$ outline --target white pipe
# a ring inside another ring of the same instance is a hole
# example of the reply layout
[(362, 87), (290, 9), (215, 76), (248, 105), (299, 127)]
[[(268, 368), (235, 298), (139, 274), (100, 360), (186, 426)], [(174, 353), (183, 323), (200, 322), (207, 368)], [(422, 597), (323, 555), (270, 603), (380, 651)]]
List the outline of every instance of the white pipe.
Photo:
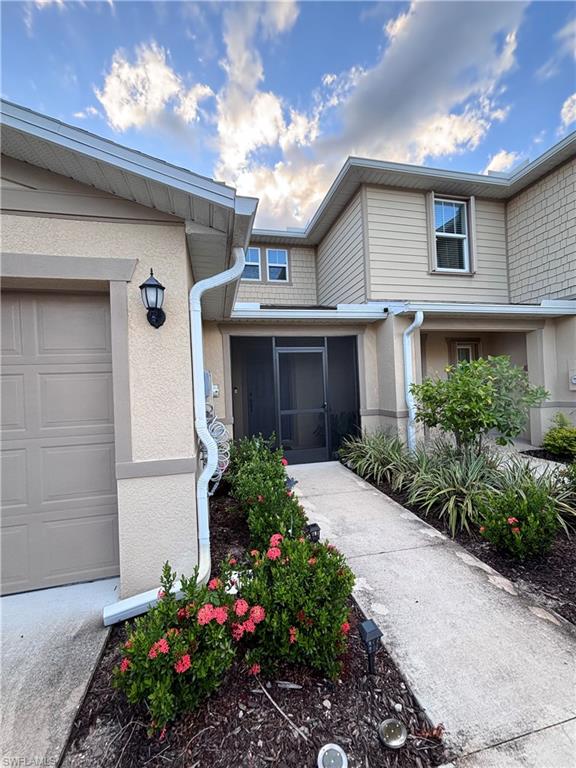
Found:
[(413, 332), (422, 326), (424, 315), (423, 311), (416, 311), (413, 321), (403, 334), (403, 346), (404, 380), (405, 396), (408, 412), (407, 435), (407, 443), (409, 451), (414, 451), (416, 447), (415, 407), (413, 395), (410, 390), (411, 383), (414, 383), (413, 362), (413, 351), (412, 338)]
[[(244, 270), (245, 262), (244, 248), (233, 247), (234, 263), (230, 269), (194, 284), (189, 295), (189, 307), (191, 331), (191, 344), (195, 422), (196, 432), (205, 449), (207, 457), (205, 466), (196, 484), (196, 509), (198, 524), (198, 582), (205, 582), (209, 577), (211, 569), (208, 492), (209, 482), (216, 469), (218, 462), (218, 450), (217, 445), (208, 428), (206, 414), (206, 407), (204, 385), (204, 360), (202, 326), (201, 299), (205, 292), (232, 282), (239, 278)], [(145, 612), (157, 604), (159, 587), (107, 605), (103, 611), (103, 621), (106, 626), (128, 619)], [(176, 582), (174, 588), (177, 594), (180, 590), (180, 582)]]

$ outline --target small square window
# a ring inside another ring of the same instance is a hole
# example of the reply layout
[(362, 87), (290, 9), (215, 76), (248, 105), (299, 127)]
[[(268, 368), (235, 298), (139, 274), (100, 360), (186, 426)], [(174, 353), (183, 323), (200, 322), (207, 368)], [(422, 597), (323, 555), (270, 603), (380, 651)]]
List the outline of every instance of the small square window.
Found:
[(439, 271), (456, 271), (467, 272), (470, 268), (466, 203), (461, 201), (434, 199), (434, 217), (436, 252), (435, 269)]
[(242, 276), (242, 280), (257, 281), (261, 281), (261, 255), (260, 248), (249, 247), (246, 251), (244, 270)]
[(286, 249), (267, 249), (267, 260), (268, 280), (271, 282), (288, 282), (288, 253)]

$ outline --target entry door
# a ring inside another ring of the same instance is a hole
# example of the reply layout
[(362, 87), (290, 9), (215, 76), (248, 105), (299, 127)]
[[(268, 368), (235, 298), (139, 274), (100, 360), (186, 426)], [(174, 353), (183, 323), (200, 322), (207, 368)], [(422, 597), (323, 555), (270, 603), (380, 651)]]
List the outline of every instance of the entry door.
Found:
[(279, 440), (290, 463), (302, 463), (328, 460), (329, 455), (328, 436), (326, 376), (326, 353), (324, 348), (294, 348), (284, 349), (276, 347), (275, 354), (278, 411), (278, 428)]

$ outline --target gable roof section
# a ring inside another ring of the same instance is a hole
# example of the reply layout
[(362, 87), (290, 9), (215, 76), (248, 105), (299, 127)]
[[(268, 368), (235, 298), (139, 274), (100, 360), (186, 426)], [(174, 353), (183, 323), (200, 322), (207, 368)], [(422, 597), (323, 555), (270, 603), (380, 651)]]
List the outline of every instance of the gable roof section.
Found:
[(253, 230), (252, 241), (270, 244), (315, 245), (322, 240), (362, 184), (392, 187), (418, 191), (433, 191), (441, 194), (467, 197), (471, 196), (499, 200), (505, 200), (514, 196), (552, 170), (576, 155), (576, 132), (573, 132), (532, 162), (520, 168), (512, 176), (505, 177), (437, 169), (420, 166), (353, 157), (348, 158), (308, 225), (302, 231), (257, 229)]
[[(6, 101), (0, 99), (0, 119), (3, 154), (114, 195), (180, 218), (186, 222), (186, 237), (195, 280), (200, 280), (224, 270), (230, 265), (232, 246), (246, 246), (250, 235), (258, 201), (254, 198), (239, 197), (234, 188), (125, 147), (86, 131)], [(205, 311), (207, 318), (229, 314), (233, 305), (235, 286), (212, 291), (206, 296)]]

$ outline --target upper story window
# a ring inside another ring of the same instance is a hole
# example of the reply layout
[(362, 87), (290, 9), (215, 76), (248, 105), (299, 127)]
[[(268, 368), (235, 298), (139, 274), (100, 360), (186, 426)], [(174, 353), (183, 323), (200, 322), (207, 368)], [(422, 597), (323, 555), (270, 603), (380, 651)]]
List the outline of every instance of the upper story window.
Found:
[(260, 248), (250, 247), (246, 249), (245, 260), (245, 266), (242, 275), (242, 280), (257, 281), (261, 281), (261, 255)]
[(468, 229), (467, 202), (435, 198), (434, 205), (435, 238), (436, 252), (435, 271), (449, 271), (470, 272), (470, 255)]
[(288, 251), (285, 249), (267, 249), (267, 277), (269, 282), (288, 282)]

